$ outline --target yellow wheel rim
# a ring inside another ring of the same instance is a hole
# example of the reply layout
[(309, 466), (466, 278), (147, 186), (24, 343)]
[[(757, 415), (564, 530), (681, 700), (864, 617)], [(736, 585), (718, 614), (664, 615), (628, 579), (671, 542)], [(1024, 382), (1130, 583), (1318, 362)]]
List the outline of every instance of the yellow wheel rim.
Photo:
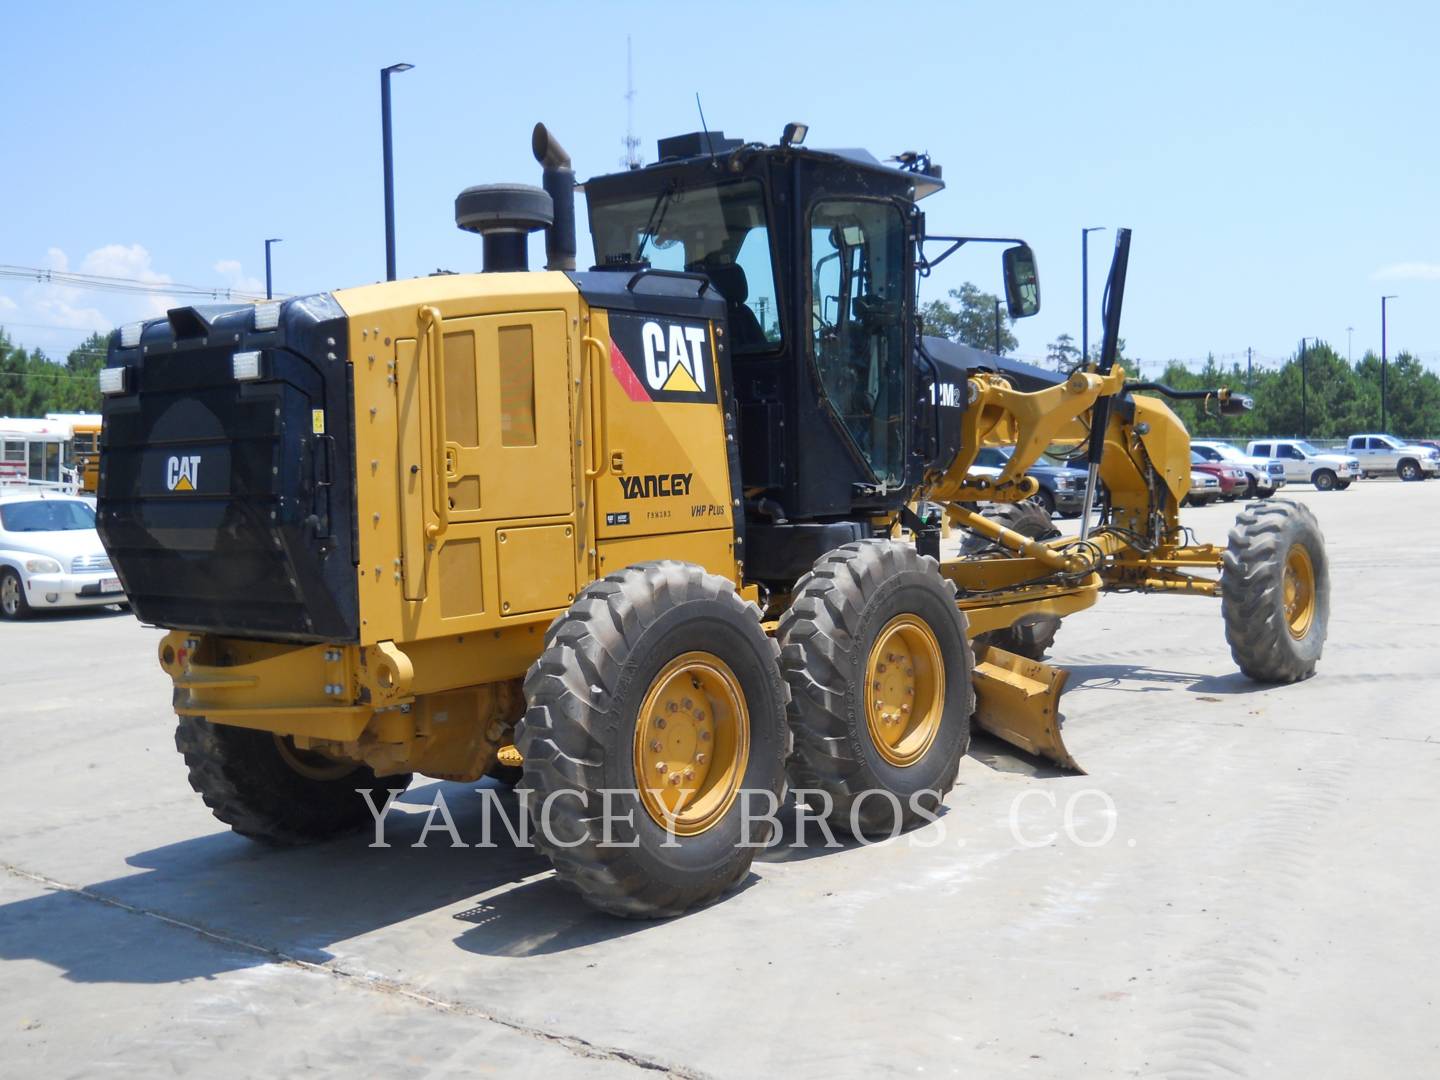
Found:
[(1287, 554), (1283, 578), (1283, 598), (1286, 622), (1292, 638), (1303, 639), (1308, 633), (1314, 620), (1316, 600), (1315, 575), (1313, 563), (1307, 549), (1296, 543)]
[(738, 679), (725, 661), (708, 652), (692, 651), (672, 659), (654, 678), (637, 717), (633, 745), (633, 764), (641, 803), (654, 822), (678, 835), (693, 836), (708, 830), (723, 818), (735, 801), (746, 771), (750, 743), (748, 712)]
[(945, 696), (945, 674), (939, 643), (927, 622), (912, 614), (902, 614), (889, 621), (879, 634), (870, 653), (866, 669), (865, 704), (867, 725), (872, 741), (883, 758), (894, 767), (908, 767), (920, 759), (931, 746), (941, 725)]

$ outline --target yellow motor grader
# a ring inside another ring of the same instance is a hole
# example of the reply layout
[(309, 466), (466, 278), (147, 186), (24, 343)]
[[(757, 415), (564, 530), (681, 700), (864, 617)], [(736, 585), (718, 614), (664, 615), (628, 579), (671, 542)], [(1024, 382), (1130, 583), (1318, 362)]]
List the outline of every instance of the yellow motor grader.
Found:
[[(1235, 661), (1254, 679), (1285, 683), (1311, 675), (1325, 640), (1329, 586), (1322, 536), (1305, 507), (1274, 499), (1242, 510), (1226, 549), (1189, 543), (1178, 511), (1191, 479), (1187, 431), (1161, 398), (1183, 394), (1131, 381), (1114, 361), (1130, 234), (1118, 233), (1100, 360), (1059, 375), (926, 335), (917, 314), (918, 281), (959, 247), (994, 239), (929, 234), (919, 203), (942, 188), (940, 167), (912, 153), (888, 165), (861, 151), (807, 149), (801, 124), (770, 146), (704, 132), (661, 140), (657, 163), (585, 183), (596, 267), (575, 270), (574, 168), (543, 124), (532, 136), (543, 185), (482, 184), (456, 198), (457, 224), (483, 236), (483, 272), (393, 281), (261, 304), (188, 306), (112, 334), (106, 369), (98, 527), (137, 616), (167, 629), (158, 658), (174, 682), (178, 745), (203, 800), (235, 831), (271, 843), (311, 842), (363, 824), (411, 775), (516, 781), (559, 877), (599, 908), (625, 916), (670, 916), (715, 899), (744, 878), (787, 781), (837, 826), (867, 837), (930, 819), (954, 782), (974, 724), (1070, 767), (1057, 705), (1065, 674), (1041, 662), (1059, 620), (1113, 589), (1219, 596)], [(1028, 466), (1057, 448), (1089, 468), (1079, 535), (1063, 538), (1033, 502)], [(1039, 310), (1039, 283), (1030, 247), (1002, 239), (1006, 300), (1013, 318)], [(909, 508), (937, 504), (969, 537), (958, 553), (941, 552), (939, 521)], [(995, 445), (1015, 448), (998, 477), (971, 472), (978, 451)], [(546, 270), (527, 269), (528, 234), (545, 230)], [(1247, 403), (1220, 388), (1208, 395), (1224, 411)]]

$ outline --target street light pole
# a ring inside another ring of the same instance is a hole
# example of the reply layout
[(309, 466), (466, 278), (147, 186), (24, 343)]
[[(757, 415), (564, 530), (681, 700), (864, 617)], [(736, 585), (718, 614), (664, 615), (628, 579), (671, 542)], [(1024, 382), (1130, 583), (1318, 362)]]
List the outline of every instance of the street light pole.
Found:
[(400, 63), (381, 69), (381, 97), (386, 247), (386, 281), (396, 280), (396, 258), (395, 251), (393, 173), (390, 78), (392, 74), (412, 70), (413, 64)]
[(1087, 227), (1082, 229), (1082, 363), (1087, 365), (1089, 361), (1088, 350), (1088, 233), (1096, 231), (1104, 231), (1105, 227)]
[(1001, 354), (1001, 306), (1003, 301), (997, 299), (994, 303), (994, 334), (995, 352), (997, 356)]
[(1387, 328), (1387, 315), (1386, 306), (1389, 299), (1399, 298), (1394, 294), (1381, 297), (1382, 307), (1382, 355), (1381, 378), (1381, 420), (1380, 429), (1382, 433), (1387, 431), (1387, 383), (1388, 379)]
[(271, 245), (275, 243), (282, 242), (282, 238), (268, 238), (264, 241), (265, 249), (266, 297), (268, 299), (273, 298), (272, 278)]

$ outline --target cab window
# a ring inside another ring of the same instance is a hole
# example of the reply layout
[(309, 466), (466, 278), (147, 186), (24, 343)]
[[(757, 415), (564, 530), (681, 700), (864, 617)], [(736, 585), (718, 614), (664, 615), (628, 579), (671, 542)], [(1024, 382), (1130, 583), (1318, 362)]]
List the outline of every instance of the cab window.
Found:
[(1298, 448), (1288, 445), (1282, 445), (1278, 447), (1277, 456), (1282, 458), (1299, 460), (1303, 460), (1304, 456)]
[(646, 264), (655, 269), (705, 273), (726, 301), (732, 351), (739, 354), (777, 352), (782, 338), (770, 236), (762, 186), (753, 180), (689, 189), (670, 186), (638, 196), (590, 200), (590, 213), (597, 260), (600, 266)]
[(824, 394), (879, 483), (900, 484), (904, 473), (906, 359), (903, 308), (905, 277), (906, 231), (900, 211), (890, 203), (835, 199), (817, 202), (810, 214), (810, 335), (814, 361)]
[(1254, 449), (1254, 456), (1267, 458), (1272, 457), (1271, 448), (1270, 444), (1266, 443), (1256, 443)]

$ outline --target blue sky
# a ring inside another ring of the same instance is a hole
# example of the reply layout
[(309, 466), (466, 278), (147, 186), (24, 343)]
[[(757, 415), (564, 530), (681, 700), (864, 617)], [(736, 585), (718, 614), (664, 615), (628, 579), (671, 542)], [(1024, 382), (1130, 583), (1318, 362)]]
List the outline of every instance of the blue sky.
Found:
[[(384, 276), (377, 69), (401, 60), (417, 66), (394, 80), (400, 275), (479, 268), (480, 241), (453, 227), (453, 196), (466, 185), (497, 180), (539, 181), (527, 142), (532, 123), (543, 119), (572, 153), (581, 177), (618, 168), (625, 128), (625, 35), (634, 38), (637, 131), (648, 161), (657, 137), (696, 129), (694, 94), (700, 92), (711, 129), (772, 142), (792, 118), (810, 123), (809, 145), (931, 151), (950, 186), (925, 204), (932, 231), (1024, 235), (1038, 252), (1045, 304), (1039, 316), (1016, 325), (1021, 355), (1040, 356), (1059, 332), (1079, 336), (1080, 227), (1128, 225), (1135, 230), (1122, 332), (1133, 355), (1150, 362), (1245, 354), (1273, 363), (1316, 334), (1344, 352), (1352, 325), (1355, 356), (1380, 345), (1380, 294), (1391, 293), (1389, 341), (1440, 368), (1440, 149), (1435, 49), (1440, 10), (1427, 3), (971, 3), (479, 4), (275, 4), (259, 0), (242, 5), (13, 3), (0, 10), (6, 57), (0, 68), (0, 264), (60, 267), (155, 281), (154, 295), (117, 295), (0, 278), (0, 320), (14, 339), (61, 355), (87, 332), (169, 307), (164, 281), (260, 288), (264, 237), (276, 235), (276, 290), (294, 294), (361, 283)], [(966, 279), (996, 290), (999, 262), (993, 249), (951, 262), (926, 285), (931, 296)], [(1113, 232), (1091, 239), (1092, 342)]]

